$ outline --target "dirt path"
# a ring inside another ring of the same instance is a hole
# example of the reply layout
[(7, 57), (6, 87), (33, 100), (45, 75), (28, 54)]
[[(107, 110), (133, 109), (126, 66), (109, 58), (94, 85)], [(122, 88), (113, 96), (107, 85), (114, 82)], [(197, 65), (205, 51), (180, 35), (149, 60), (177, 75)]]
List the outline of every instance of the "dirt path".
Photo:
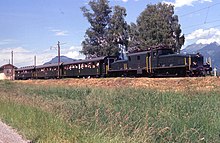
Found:
[(127, 87), (141, 88), (148, 89), (154, 89), (162, 91), (186, 91), (190, 90), (199, 91), (210, 91), (220, 87), (220, 78), (212, 77), (200, 77), (196, 78), (197, 77), (193, 78), (102, 78), (80, 79), (72, 79), (50, 80), (37, 80), (15, 81), (17, 82), (27, 84), (41, 85), (50, 86), (58, 86), (85, 87), (85, 86), (92, 87), (104, 88)]
[(19, 134), (18, 135), (14, 129), (13, 131), (13, 129), (2, 122), (0, 120), (0, 143), (28, 143), (28, 141), (23, 140), (21, 136)]

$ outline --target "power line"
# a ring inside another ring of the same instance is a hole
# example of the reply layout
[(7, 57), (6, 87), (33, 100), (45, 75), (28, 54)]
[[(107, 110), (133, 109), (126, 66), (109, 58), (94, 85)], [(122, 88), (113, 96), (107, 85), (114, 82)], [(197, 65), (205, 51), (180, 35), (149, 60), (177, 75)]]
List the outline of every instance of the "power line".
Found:
[(199, 12), (207, 9), (207, 11), (205, 15), (203, 16), (205, 16), (204, 21), (203, 23), (196, 24), (189, 26), (183, 28), (183, 29), (187, 29), (200, 26), (206, 25), (212, 23), (219, 22), (220, 20), (220, 19), (215, 20), (211, 21), (207, 21), (209, 14), (209, 12), (210, 8), (220, 4), (220, 2), (219, 2), (217, 3), (216, 3), (212, 5), (210, 5), (206, 7), (193, 11), (182, 15), (179, 17), (182, 17), (193, 14), (194, 13), (198, 13)]
[(194, 13), (196, 13), (210, 8), (220, 4), (220, 2), (216, 3), (212, 5), (199, 9), (185, 14), (179, 16), (182, 17), (193, 14)]
[(205, 19), (204, 23), (206, 23), (208, 16), (210, 7), (208, 7)]
[(183, 27), (183, 29), (187, 29), (195, 27), (209, 24), (217, 22), (220, 22), (220, 19), (216, 19), (218, 20), (209, 21), (204, 23), (192, 25), (191, 26)]
[[(219, 25), (212, 26), (212, 27), (205, 28), (202, 30), (207, 30), (213, 28), (220, 27), (220, 23)], [(192, 33), (186, 33), (188, 34), (184, 34), (187, 35)]]

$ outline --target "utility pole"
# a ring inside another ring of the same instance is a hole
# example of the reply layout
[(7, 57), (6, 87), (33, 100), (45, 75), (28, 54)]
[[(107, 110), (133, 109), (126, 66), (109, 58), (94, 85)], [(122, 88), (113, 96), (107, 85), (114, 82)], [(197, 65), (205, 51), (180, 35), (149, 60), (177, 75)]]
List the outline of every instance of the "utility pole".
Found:
[(60, 48), (61, 50), (60, 45), (67, 44), (65, 43), (61, 43), (58, 41), (56, 48), (55, 46), (51, 46), (50, 49), (54, 49), (58, 50), (58, 66), (57, 64), (58, 68), (58, 72), (57, 73), (58, 77), (56, 78), (60, 78), (61, 77), (60, 66), (61, 61), (60, 54), (61, 53), (60, 50)]
[(36, 54), (34, 57), (34, 66), (36, 66)]
[(12, 74), (11, 72), (12, 78), (11, 77), (12, 81), (14, 79), (13, 75), (14, 77), (14, 71), (13, 58), (13, 51), (11, 51), (11, 57), (12, 69)]
[(58, 45), (57, 43), (58, 49), (58, 80), (60, 77), (60, 42), (58, 40)]

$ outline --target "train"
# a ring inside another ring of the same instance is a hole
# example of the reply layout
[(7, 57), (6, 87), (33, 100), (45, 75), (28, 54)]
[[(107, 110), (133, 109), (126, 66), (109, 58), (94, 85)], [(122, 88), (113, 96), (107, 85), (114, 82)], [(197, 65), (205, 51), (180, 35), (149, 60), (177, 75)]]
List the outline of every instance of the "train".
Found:
[(151, 50), (132, 53), (127, 53), (125, 58), (120, 58), (117, 56), (104, 56), (90, 59), (80, 60), (69, 62), (65, 62), (35, 66), (28, 66), (19, 68), (15, 70), (15, 80), (40, 79), (45, 79), (68, 78), (80, 78), (103, 77), (183, 77), (204, 76), (211, 73), (212, 69), (209, 63), (204, 63), (204, 56), (198, 53), (194, 54), (183, 54), (173, 52), (173, 50), (168, 48), (156, 48)]

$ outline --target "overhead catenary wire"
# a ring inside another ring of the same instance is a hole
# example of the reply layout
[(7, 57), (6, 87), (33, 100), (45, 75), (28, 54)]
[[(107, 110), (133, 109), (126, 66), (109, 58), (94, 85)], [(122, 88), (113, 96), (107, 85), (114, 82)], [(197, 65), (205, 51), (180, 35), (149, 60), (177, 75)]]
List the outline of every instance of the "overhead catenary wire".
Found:
[[(204, 10), (207, 10), (204, 20), (204, 22), (200, 23), (185, 27), (183, 27), (183, 29), (187, 29), (196, 27), (205, 25), (213, 23), (218, 22), (220, 21), (220, 19), (209, 21), (207, 21), (207, 20), (209, 16), (209, 12), (210, 8), (216, 6), (216, 5), (220, 5), (220, 2), (216, 3), (212, 5), (209, 5), (209, 6), (193, 11), (179, 16), (182, 17), (187, 16), (192, 14), (200, 12)], [(211, 27), (209, 28), (205, 28), (208, 29), (213, 28), (213, 26)], [(218, 25), (216, 26), (214, 26), (215, 27), (220, 27)]]
[(208, 22), (207, 21), (208, 16), (210, 7), (208, 7), (205, 19), (204, 23)]
[(209, 24), (217, 22), (220, 22), (220, 19), (216, 19), (218, 20), (208, 21), (207, 23), (207, 21), (204, 23), (197, 24), (185, 27), (183, 27), (183, 29), (187, 29), (195, 27)]
[(217, 5), (220, 5), (220, 2), (214, 4), (200, 9), (187, 13), (184, 14), (179, 16), (180, 17), (184, 17), (198, 12), (208, 9)]
[[(220, 27), (220, 24), (217, 25), (205, 28), (202, 30), (207, 30), (213, 28)], [(188, 34), (184, 34), (187, 35), (192, 33), (186, 33)]]

